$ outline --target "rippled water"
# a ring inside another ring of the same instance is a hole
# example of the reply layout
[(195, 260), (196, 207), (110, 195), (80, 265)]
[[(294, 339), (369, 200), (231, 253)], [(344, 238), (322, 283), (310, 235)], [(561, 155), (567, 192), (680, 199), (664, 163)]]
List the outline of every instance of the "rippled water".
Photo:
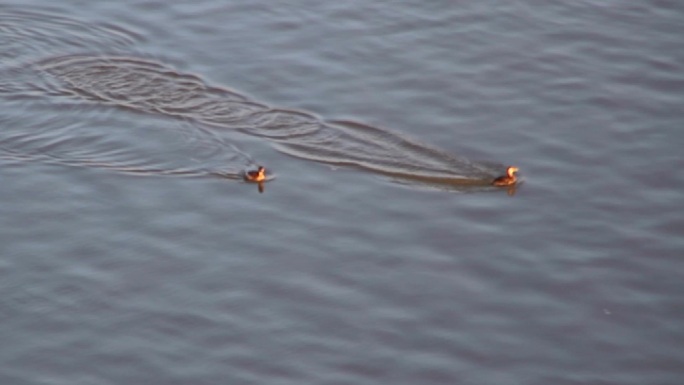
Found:
[(184, 119), (200, 124), (238, 131), (271, 140), (284, 152), (304, 158), (334, 164), (349, 164), (390, 175), (401, 176), (410, 181), (443, 181), (445, 186), (487, 186), (496, 174), (495, 168), (469, 162), (401, 137), (391, 131), (352, 122), (325, 123), (312, 115), (301, 112), (270, 108), (265, 105), (250, 101), (245, 97), (230, 91), (208, 86), (195, 76), (182, 74), (160, 64), (122, 57), (70, 57), (51, 59), (37, 66), (39, 71), (53, 77), (60, 83), (53, 92), (72, 95), (117, 106)]
[[(682, 128), (684, 121), (684, 6), (670, 1), (466, 4), (410, 2), (390, 5), (356, 1), (331, 4), (305, 1), (283, 4), (205, 0), (191, 3), (39, 1), (0, 6), (0, 292), (0, 384), (113, 384), (338, 383), (361, 384), (679, 384), (684, 377), (682, 276), (684, 250)], [(488, 181), (511, 162), (522, 168), (523, 184), (511, 191), (488, 187)], [(241, 180), (243, 170), (263, 163), (272, 175), (263, 194)]]

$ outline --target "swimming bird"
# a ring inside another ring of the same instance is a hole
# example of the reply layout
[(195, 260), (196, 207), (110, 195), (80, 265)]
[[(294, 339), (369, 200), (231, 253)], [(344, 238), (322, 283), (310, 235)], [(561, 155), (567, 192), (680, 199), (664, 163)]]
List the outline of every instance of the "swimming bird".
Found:
[(498, 186), (507, 186), (515, 184), (517, 182), (517, 178), (514, 174), (520, 170), (514, 166), (509, 166), (506, 170), (506, 175), (501, 176), (494, 179), (491, 185)]
[(265, 172), (265, 168), (263, 166), (259, 166), (257, 170), (255, 172), (254, 170), (250, 171), (246, 171), (244, 175), (244, 179), (247, 181), (254, 182), (263, 182), (266, 178)]

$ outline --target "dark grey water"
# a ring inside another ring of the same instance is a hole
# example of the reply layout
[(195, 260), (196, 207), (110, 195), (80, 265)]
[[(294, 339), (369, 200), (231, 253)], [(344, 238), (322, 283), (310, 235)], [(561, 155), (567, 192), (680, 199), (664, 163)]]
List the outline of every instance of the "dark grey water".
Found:
[[(40, 1), (0, 6), (0, 384), (678, 384), (684, 380), (683, 188), (684, 6), (668, 1), (625, 2), (601, 1), (479, 4), (446, 2), (389, 4), (355, 1), (332, 4), (304, 1), (284, 3), (202, 1), (189, 3)], [(511, 195), (485, 184), (507, 164), (519, 165), (525, 182)], [(262, 194), (239, 178), (243, 169), (265, 164), (273, 177)]]

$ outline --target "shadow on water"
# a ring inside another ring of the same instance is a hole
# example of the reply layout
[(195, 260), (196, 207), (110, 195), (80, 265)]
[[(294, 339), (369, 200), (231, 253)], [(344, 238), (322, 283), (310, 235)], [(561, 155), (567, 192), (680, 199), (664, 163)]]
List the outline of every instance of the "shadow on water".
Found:
[[(132, 173), (167, 175), (217, 175), (240, 180), (241, 168), (254, 163), (248, 155), (221, 139), (223, 130), (236, 131), (270, 141), (279, 151), (295, 157), (335, 165), (349, 166), (379, 174), (401, 184), (418, 185), (453, 191), (493, 191), (490, 181), (502, 171), (502, 165), (473, 162), (388, 130), (350, 121), (326, 121), (306, 112), (275, 108), (251, 100), (235, 91), (207, 84), (198, 76), (180, 72), (166, 64), (130, 55), (114, 55), (97, 52), (93, 55), (76, 54), (63, 56), (44, 56), (29, 67), (13, 68), (15, 83), (0, 84), (0, 93), (16, 98), (37, 96), (56, 102), (67, 100), (94, 102), (98, 106), (109, 105), (163, 117), (171, 117), (200, 129), (206, 144), (208, 138), (215, 141), (214, 147), (233, 155), (232, 170), (218, 167), (165, 167), (162, 161), (158, 167), (140, 165), (145, 159), (115, 162), (91, 153), (92, 158), (60, 157), (59, 162), (109, 168)], [(115, 42), (114, 46), (122, 50), (133, 42), (135, 37), (109, 27), (84, 25), (57, 18), (42, 26), (35, 21), (45, 21), (42, 14), (20, 13), (13, 17), (1, 16), (7, 22), (23, 17), (34, 21), (32, 29), (15, 32), (9, 47), (16, 52), (26, 36), (37, 39), (49, 34), (56, 21), (60, 28), (70, 27), (80, 31), (88, 27), (97, 33), (83, 34), (90, 39)], [(20, 158), (16, 147), (3, 137), (2, 143), (5, 153)], [(70, 39), (68, 44), (83, 50), (92, 43), (73, 44)], [(36, 148), (33, 153), (50, 153)], [(50, 52), (40, 44), (37, 50)], [(57, 40), (54, 45), (64, 43)]]

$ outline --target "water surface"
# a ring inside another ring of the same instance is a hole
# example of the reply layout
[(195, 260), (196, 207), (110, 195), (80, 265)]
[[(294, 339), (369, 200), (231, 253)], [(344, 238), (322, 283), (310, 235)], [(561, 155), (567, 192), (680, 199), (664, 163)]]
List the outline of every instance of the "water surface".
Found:
[[(605, 2), (465, 4), (411, 2), (387, 5), (357, 1), (333, 4), (305, 1), (283, 4), (205, 0), (191, 4), (133, 1), (114, 3), (32, 1), (0, 6), (0, 272), (0, 382), (10, 384), (113, 384), (338, 383), (361, 384), (680, 384), (684, 376), (682, 276), (684, 163), (681, 158), (684, 86), (684, 8), (674, 1)], [(482, 184), (506, 164), (519, 165), (525, 182), (512, 194)], [(239, 178), (243, 169), (264, 163), (275, 175), (262, 194)]]

